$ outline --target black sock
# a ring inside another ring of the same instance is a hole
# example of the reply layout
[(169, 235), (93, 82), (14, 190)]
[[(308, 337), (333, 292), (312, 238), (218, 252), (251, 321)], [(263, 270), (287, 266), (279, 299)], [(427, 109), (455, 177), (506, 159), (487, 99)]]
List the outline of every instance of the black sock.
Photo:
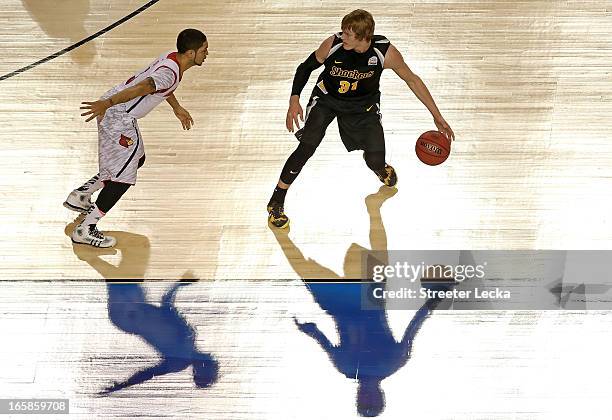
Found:
[(284, 204), (285, 199), (288, 189), (284, 189), (277, 186), (274, 190), (273, 194), (272, 195), (268, 204), (269, 205), (274, 202), (278, 203), (282, 205)]

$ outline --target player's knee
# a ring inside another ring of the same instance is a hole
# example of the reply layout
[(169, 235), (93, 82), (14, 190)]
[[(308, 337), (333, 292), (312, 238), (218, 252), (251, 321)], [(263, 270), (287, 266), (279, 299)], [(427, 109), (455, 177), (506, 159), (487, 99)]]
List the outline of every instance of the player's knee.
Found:
[(119, 198), (129, 189), (131, 185), (126, 183), (113, 181), (109, 181), (105, 186), (105, 187), (110, 194), (115, 197)]
[(126, 183), (111, 181), (107, 181), (105, 185), (97, 199), (96, 204), (101, 211), (105, 213), (109, 211), (118, 201), (131, 185)]
[(300, 143), (290, 158), (293, 157), (293, 161), (301, 167), (304, 166), (307, 161), (312, 157), (317, 147), (304, 143)]
[(304, 143), (300, 143), (296, 150), (291, 154), (283, 168), (280, 178), (281, 181), (289, 185), (293, 183), (304, 166), (309, 159), (314, 153), (317, 147)]
[(385, 166), (385, 151), (379, 151), (377, 152), (365, 152), (364, 157), (366, 164), (371, 171), (377, 171), (383, 169)]

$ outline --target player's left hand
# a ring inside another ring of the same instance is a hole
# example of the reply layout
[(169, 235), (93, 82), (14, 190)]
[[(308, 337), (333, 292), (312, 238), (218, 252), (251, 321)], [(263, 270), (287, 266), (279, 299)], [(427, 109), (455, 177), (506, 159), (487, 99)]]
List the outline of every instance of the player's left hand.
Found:
[(179, 106), (174, 109), (174, 113), (176, 116), (180, 121), (184, 130), (189, 130), (194, 124), (194, 122), (189, 112), (182, 107)]
[(439, 131), (445, 135), (451, 142), (454, 141), (455, 137), (454, 133), (449, 124), (441, 117), (439, 118), (434, 119), (434, 122)]

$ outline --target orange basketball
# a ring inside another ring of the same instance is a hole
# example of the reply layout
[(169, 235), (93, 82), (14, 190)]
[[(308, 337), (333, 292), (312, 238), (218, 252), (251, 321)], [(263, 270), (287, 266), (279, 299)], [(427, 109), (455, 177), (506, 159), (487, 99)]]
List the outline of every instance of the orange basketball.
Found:
[(431, 130), (421, 134), (416, 143), (415, 150), (418, 158), (424, 163), (431, 166), (439, 165), (447, 159), (450, 153), (450, 142), (445, 135), (438, 131)]

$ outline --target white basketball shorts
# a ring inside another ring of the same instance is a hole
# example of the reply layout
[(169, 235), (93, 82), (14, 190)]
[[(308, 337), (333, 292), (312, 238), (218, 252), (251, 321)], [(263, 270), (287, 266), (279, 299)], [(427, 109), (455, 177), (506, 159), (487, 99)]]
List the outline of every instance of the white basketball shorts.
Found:
[(98, 122), (99, 154), (99, 168), (101, 180), (106, 181), (110, 180), (135, 185), (137, 177), (138, 162), (144, 154), (144, 146), (136, 119), (126, 113), (124, 103), (108, 108), (102, 120)]

